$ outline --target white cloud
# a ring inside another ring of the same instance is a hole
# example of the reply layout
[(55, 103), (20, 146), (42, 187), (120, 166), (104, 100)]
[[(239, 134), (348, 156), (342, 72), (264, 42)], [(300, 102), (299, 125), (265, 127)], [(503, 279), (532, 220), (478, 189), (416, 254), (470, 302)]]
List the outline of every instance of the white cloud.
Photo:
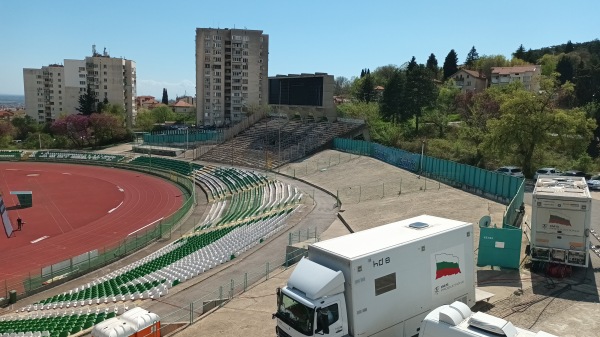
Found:
[(173, 99), (177, 96), (182, 96), (185, 94), (189, 96), (195, 96), (195, 82), (190, 80), (184, 80), (177, 82), (171, 82), (152, 80), (137, 80), (137, 96), (148, 95), (155, 96), (160, 100), (162, 96), (162, 92), (163, 88), (166, 88), (170, 99)]

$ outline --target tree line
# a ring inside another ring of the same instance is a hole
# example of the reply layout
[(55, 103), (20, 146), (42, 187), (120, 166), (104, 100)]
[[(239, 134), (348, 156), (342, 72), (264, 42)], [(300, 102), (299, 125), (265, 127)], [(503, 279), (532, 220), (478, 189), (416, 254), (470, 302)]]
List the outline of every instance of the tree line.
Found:
[[(340, 114), (367, 119), (372, 139), (377, 142), (418, 152), (424, 140), (431, 155), (490, 169), (503, 165), (520, 165), (528, 176), (539, 166), (556, 166), (565, 169), (600, 170), (598, 155), (600, 140), (600, 71), (600, 42), (596, 41), (580, 44), (567, 43), (563, 46), (553, 47), (551, 55), (519, 46), (508, 61), (503, 55), (479, 55), (474, 45), (461, 65), (455, 49), (449, 52), (440, 68), (435, 55), (431, 54), (424, 64), (418, 64), (414, 57), (400, 66), (392, 65), (381, 66), (372, 71), (366, 68), (361, 71), (360, 76), (350, 79), (339, 77), (335, 79), (335, 94), (353, 98), (352, 102), (337, 106)], [(490, 80), (492, 67), (509, 67), (530, 64), (541, 65), (542, 75), (539, 79), (540, 91), (535, 93), (525, 89), (522, 83), (516, 82), (507, 86), (491, 87), (481, 92), (461, 92), (450, 77), (460, 69), (473, 70)]]

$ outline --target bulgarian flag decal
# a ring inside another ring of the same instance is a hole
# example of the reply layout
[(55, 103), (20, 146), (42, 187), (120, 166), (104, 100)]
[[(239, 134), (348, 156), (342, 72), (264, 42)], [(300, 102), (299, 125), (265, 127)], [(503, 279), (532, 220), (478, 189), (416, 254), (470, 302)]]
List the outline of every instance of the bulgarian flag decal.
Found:
[(459, 258), (453, 255), (449, 254), (435, 254), (436, 266), (436, 279), (439, 279), (445, 276), (455, 275), (461, 273), (459, 262)]
[(548, 222), (551, 224), (556, 224), (570, 227), (571, 225), (570, 219), (556, 215), (553, 215), (551, 214)]

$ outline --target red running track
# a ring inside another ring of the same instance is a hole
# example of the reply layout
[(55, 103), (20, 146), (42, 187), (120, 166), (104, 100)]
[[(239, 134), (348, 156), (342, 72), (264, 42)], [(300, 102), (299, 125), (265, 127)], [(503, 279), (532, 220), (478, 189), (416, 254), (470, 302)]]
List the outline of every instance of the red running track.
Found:
[[(42, 268), (95, 249), (101, 250), (105, 247), (114, 247), (131, 233), (161, 218), (169, 216), (179, 209), (183, 202), (182, 191), (175, 185), (159, 178), (132, 171), (93, 166), (46, 163), (0, 162), (0, 190), (14, 229), (17, 229), (17, 216), (25, 222), (21, 231), (16, 231), (12, 238), (7, 238), (4, 229), (0, 226), (0, 282), (21, 279), (29, 274), (40, 275)], [(33, 208), (17, 208), (18, 201), (16, 195), (10, 195), (9, 191), (33, 191)]]

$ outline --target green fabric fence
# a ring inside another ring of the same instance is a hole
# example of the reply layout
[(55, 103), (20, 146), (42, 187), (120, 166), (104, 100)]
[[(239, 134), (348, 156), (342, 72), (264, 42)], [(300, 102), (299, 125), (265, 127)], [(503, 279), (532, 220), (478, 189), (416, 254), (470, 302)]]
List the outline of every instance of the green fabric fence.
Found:
[(358, 140), (335, 138), (333, 145), (334, 149), (350, 153), (369, 156), (406, 170), (424, 175), (460, 188), (465, 188), (479, 194), (496, 198), (509, 205), (504, 217), (504, 224), (514, 225), (516, 218), (516, 210), (520, 208), (523, 201), (524, 189), (524, 179), (506, 175), (476, 167), (451, 161), (413, 153), (399, 149), (393, 148), (370, 142)]

